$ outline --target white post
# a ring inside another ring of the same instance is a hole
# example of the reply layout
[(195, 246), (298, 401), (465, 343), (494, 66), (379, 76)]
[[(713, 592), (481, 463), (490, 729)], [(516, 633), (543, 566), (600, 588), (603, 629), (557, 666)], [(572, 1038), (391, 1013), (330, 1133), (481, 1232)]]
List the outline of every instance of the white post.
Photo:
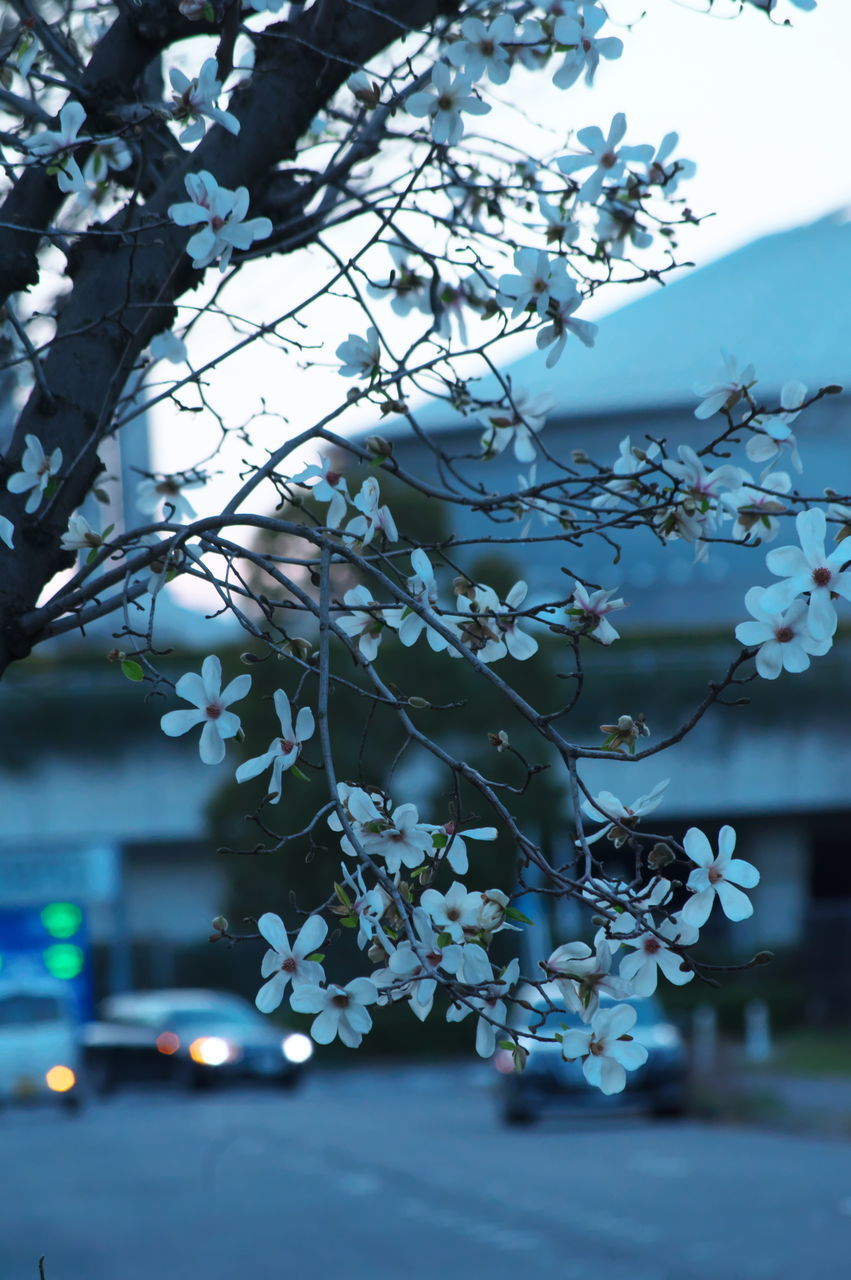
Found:
[(753, 999), (745, 1006), (744, 1015), (745, 1042), (744, 1051), (746, 1061), (750, 1063), (764, 1063), (771, 1059), (773, 1052), (769, 1008), (764, 999)]

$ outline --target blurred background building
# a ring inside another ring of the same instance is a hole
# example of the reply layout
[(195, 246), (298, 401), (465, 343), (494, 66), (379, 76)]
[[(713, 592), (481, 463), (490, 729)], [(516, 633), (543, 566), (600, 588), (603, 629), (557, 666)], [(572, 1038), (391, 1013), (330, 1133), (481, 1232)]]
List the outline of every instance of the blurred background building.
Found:
[[(210, 921), (229, 901), (233, 860), (216, 853), (205, 812), (224, 776), (200, 764), (194, 735), (171, 741), (159, 731), (159, 717), (171, 704), (130, 683), (106, 659), (116, 624), (108, 620), (83, 637), (76, 633), (49, 645), (0, 686), (0, 813), (0, 906), (74, 897), (87, 909), (90, 934), (102, 950), (97, 982), (101, 990), (187, 979), (181, 954), (207, 937)], [(551, 392), (557, 401), (545, 428), (547, 449), (561, 457), (581, 447), (603, 462), (613, 461), (626, 435), (636, 444), (663, 437), (672, 445), (698, 440), (694, 384), (711, 379), (723, 349), (756, 368), (761, 395), (771, 400), (791, 378), (817, 387), (851, 382), (851, 225), (840, 215), (762, 239), (633, 302), (605, 319), (593, 352), (571, 341), (561, 362), (548, 371), (539, 352), (521, 359), (509, 370), (514, 388)], [(745, 952), (768, 945), (793, 958), (811, 1017), (851, 1007), (851, 882), (849, 753), (846, 745), (851, 668), (842, 631), (832, 651), (803, 676), (784, 675), (769, 691), (761, 681), (739, 690), (753, 705), (715, 708), (691, 737), (687, 748), (621, 770), (620, 796), (628, 802), (668, 776), (672, 780), (654, 827), (735, 824), (743, 855), (761, 868), (754, 918), (721, 943)], [(615, 619), (624, 639), (604, 654), (604, 696), (588, 703), (578, 733), (599, 741), (598, 723), (642, 710), (656, 740), (679, 725), (736, 651), (731, 631), (747, 615), (742, 601), (748, 586), (769, 581), (762, 548), (714, 546), (707, 562), (697, 563), (689, 543), (666, 546), (640, 533), (625, 540), (621, 559), (597, 539), (578, 549), (566, 542), (542, 543), (518, 569), (539, 599), (564, 568), (621, 593), (630, 606)], [(828, 396), (799, 420), (803, 492), (819, 495), (826, 485), (846, 486), (851, 396)], [(210, 641), (207, 621), (169, 601), (163, 640), (175, 649), (172, 672), (192, 671), (212, 648), (222, 653), (226, 680), (238, 672), (238, 654)], [(131, 504), (138, 473), (149, 468), (144, 422), (110, 461), (121, 503)], [(419, 418), (452, 449), (475, 452), (481, 426), (434, 406)], [(516, 486), (519, 465), (507, 450), (488, 465), (493, 487)], [(612, 786), (612, 771), (589, 762), (583, 774), (592, 790)], [(427, 474), (433, 464), (425, 450), (399, 445), (407, 460)], [(568, 909), (554, 930), (575, 928)], [(538, 463), (537, 481), (547, 479), (546, 465)]]

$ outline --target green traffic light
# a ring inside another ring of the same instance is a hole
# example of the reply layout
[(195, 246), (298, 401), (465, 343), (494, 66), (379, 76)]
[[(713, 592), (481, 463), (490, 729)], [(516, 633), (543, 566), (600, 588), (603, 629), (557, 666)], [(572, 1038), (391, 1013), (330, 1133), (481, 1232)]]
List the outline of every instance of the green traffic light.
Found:
[(82, 909), (75, 904), (66, 902), (55, 902), (47, 905), (40, 913), (40, 917), (45, 929), (51, 936), (59, 938), (68, 938), (73, 936), (79, 929), (82, 922)]
[(43, 953), (43, 959), (48, 972), (54, 977), (65, 980), (73, 979), (80, 974), (84, 966), (84, 954), (81, 948), (73, 944), (62, 943), (49, 946)]

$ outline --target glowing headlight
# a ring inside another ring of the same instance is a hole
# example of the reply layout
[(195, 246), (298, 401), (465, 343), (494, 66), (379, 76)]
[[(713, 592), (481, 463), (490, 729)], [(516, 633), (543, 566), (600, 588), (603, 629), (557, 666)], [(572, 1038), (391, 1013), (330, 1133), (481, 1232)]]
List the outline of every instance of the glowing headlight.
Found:
[(290, 1062), (294, 1064), (302, 1064), (309, 1060), (313, 1053), (313, 1043), (309, 1037), (300, 1033), (292, 1033), (284, 1038), (281, 1045), (282, 1054)]
[(238, 1052), (236, 1047), (223, 1038), (216, 1036), (201, 1037), (193, 1041), (189, 1048), (190, 1056), (194, 1062), (204, 1065), (213, 1066), (219, 1066), (235, 1058)]
[(46, 1072), (45, 1079), (49, 1089), (55, 1092), (64, 1093), (72, 1089), (76, 1082), (75, 1073), (69, 1067), (62, 1065), (56, 1065)]

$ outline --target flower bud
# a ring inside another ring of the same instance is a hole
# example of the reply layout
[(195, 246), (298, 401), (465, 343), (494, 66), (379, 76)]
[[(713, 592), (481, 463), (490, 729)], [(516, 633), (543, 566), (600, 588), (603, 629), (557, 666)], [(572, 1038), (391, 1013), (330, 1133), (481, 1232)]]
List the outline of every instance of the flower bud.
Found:
[(675, 855), (673, 850), (666, 843), (658, 842), (653, 847), (647, 857), (647, 862), (650, 867), (657, 870), (669, 865), (675, 861)]
[(228, 933), (229, 925), (228, 920), (222, 915), (218, 915), (211, 921), (212, 928), (220, 934)]
[(382, 458), (391, 458), (393, 453), (393, 448), (392, 444), (380, 435), (375, 434), (369, 436), (366, 441), (366, 446), (368, 450)]
[(509, 903), (508, 895), (497, 889), (492, 889), (481, 893), (482, 901), (477, 913), (477, 927), (492, 934), (501, 928), (505, 919), (505, 911)]

